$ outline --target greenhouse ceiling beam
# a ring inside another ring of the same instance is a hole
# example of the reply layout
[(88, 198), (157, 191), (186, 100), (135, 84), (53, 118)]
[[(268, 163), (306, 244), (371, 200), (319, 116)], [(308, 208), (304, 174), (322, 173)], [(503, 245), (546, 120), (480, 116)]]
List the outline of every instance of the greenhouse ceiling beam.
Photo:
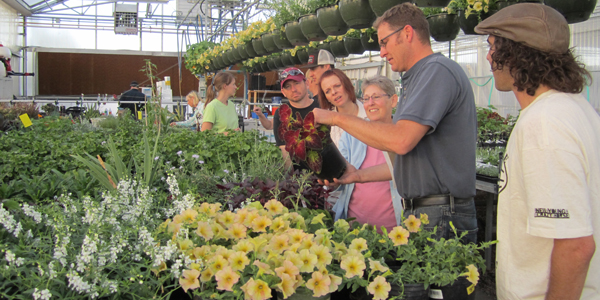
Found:
[(219, 32), (223, 30), (227, 25), (233, 21), (242, 13), (249, 9), (253, 6), (260, 2), (260, 0), (256, 0), (238, 12), (233, 18), (229, 20), (215, 31), (212, 35), (207, 38), (207, 40), (214, 36)]

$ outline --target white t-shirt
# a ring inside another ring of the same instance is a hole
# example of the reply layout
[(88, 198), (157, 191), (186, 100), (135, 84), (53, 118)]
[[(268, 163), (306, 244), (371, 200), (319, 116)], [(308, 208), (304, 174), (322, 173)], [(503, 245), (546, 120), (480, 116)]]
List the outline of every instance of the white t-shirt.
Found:
[[(497, 246), (497, 299), (543, 299), (548, 287), (552, 252), (554, 239), (585, 237), (595, 234), (596, 249), (600, 249), (600, 174), (600, 116), (581, 95), (562, 93), (552, 90), (541, 95), (522, 111), (508, 142), (501, 180), (501, 192), (499, 196), (497, 235), (499, 242)], [(600, 255), (596, 254), (591, 261), (581, 299), (600, 299)]]

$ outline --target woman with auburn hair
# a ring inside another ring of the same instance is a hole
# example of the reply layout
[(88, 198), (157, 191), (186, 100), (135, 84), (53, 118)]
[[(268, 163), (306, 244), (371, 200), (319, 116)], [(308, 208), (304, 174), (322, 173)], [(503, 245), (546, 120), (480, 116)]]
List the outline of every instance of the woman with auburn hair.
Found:
[(188, 105), (194, 109), (193, 115), (188, 120), (176, 122), (172, 122), (169, 126), (182, 126), (190, 128), (190, 129), (195, 127), (198, 128), (202, 122), (204, 105), (199, 105), (202, 101), (199, 97), (196, 91), (192, 91), (187, 94), (186, 98)]
[(238, 120), (238, 115), (235, 108), (235, 104), (228, 99), (235, 95), (237, 89), (235, 77), (230, 73), (224, 72), (220, 72), (215, 75), (207, 89), (207, 101), (204, 110), (204, 116), (201, 131), (209, 130), (213, 129), (220, 133), (226, 132), (232, 130), (239, 131)]
[[(340, 70), (336, 69), (331, 70), (328, 70), (322, 74), (319, 84), (319, 97), (320, 107), (323, 109), (334, 110), (338, 112), (363, 118), (367, 118), (363, 104), (357, 101), (353, 86), (349, 78)], [(340, 128), (332, 125), (330, 134), (333, 141), (339, 148), (339, 139), (344, 131)]]

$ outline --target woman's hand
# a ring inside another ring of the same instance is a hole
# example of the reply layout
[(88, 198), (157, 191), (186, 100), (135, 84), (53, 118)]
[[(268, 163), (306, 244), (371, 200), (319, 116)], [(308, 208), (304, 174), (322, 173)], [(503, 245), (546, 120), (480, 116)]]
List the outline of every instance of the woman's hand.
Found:
[(343, 175), (338, 179), (339, 178), (334, 178), (332, 183), (327, 180), (325, 180), (317, 179), (320, 184), (328, 186), (334, 189), (338, 187), (339, 185), (360, 182), (360, 178), (356, 168), (354, 166), (347, 162), (346, 165), (346, 169)]

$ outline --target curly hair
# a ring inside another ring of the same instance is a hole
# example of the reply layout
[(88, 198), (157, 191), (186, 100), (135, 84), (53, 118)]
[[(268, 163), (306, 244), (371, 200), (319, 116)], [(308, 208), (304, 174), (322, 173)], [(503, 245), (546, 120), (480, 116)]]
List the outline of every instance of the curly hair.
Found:
[(528, 95), (533, 96), (540, 85), (544, 85), (561, 92), (570, 93), (581, 93), (586, 84), (591, 84), (591, 76), (583, 64), (577, 61), (571, 49), (562, 54), (550, 53), (543, 52), (529, 47), (517, 42), (502, 37), (494, 36), (495, 40), (493, 46), (494, 51), (491, 56), (493, 63), (492, 70), (501, 70), (505, 67), (509, 68), (510, 73), (514, 80), (514, 85), (518, 91), (525, 91)]

